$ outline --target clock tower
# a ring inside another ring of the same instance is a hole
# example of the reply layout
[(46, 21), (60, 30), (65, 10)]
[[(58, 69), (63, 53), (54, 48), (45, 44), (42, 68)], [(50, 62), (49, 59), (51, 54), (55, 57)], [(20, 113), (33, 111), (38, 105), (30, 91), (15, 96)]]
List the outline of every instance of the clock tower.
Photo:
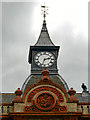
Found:
[(41, 74), (41, 71), (45, 68), (47, 68), (49, 70), (49, 74), (58, 74), (57, 63), (58, 54), (60, 46), (55, 46), (53, 42), (51, 41), (46, 25), (46, 20), (44, 20), (43, 23), (40, 35), (38, 39), (38, 40), (34, 46), (30, 46), (29, 57), (29, 59), (28, 60), (31, 65), (31, 73), (32, 75), (37, 74)]
[(31, 73), (25, 81), (22, 87), (23, 95), (24, 93), (29, 87), (30, 86), (31, 86), (38, 82), (42, 77), (41, 73), (44, 68), (46, 68), (49, 72), (49, 77), (52, 81), (53, 82), (56, 84), (60, 85), (61, 87), (67, 91), (68, 91), (68, 87), (67, 84), (61, 76), (61, 75), (58, 74), (57, 61), (59, 51), (60, 47), (61, 46), (55, 46), (50, 37), (48, 31), (45, 18), (46, 16), (46, 12), (47, 14), (46, 9), (48, 7), (44, 6), (40, 6), (45, 10), (41, 10), (43, 11), (43, 16), (44, 18), (40, 34), (38, 39), (35, 45), (34, 46), (30, 46), (29, 54), (28, 59), (29, 64), (31, 64)]

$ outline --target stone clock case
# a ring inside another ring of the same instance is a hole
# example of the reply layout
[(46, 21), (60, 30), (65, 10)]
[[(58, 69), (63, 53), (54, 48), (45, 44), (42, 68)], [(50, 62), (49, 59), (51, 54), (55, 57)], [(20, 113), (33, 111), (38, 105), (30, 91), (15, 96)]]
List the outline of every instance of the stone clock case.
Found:
[(42, 71), (44, 67), (41, 67), (36, 64), (34, 58), (37, 53), (42, 52), (51, 52), (54, 56), (55, 60), (53, 64), (50, 66), (46, 68), (49, 70), (50, 74), (58, 74), (57, 64), (57, 60), (59, 48), (59, 46), (30, 46), (29, 56), (28, 61), (31, 65), (31, 74), (41, 74), (41, 70)]

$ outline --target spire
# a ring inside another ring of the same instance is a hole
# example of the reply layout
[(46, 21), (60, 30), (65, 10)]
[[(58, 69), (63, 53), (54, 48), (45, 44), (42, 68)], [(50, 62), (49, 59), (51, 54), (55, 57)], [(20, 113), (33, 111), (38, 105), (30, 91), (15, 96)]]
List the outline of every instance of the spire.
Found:
[(46, 21), (46, 20), (43, 21), (42, 30), (40, 31), (44, 32), (47, 32)]
[(41, 31), (40, 35), (36, 44), (34, 45), (37, 46), (54, 46), (53, 42), (52, 42), (48, 33), (47, 26), (46, 27), (46, 22), (45, 17), (46, 19), (46, 14), (48, 14), (47, 11), (48, 9), (47, 8), (49, 7), (45, 6), (45, 3), (42, 7), (41, 5), (43, 17), (44, 18)]

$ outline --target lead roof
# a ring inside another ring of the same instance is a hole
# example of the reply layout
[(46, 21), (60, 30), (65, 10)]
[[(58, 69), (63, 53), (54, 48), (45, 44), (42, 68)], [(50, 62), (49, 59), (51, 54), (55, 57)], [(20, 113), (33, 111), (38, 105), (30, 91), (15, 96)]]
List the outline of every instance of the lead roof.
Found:
[(43, 23), (40, 35), (36, 44), (34, 45), (37, 46), (55, 46), (53, 42), (51, 40), (46, 26), (46, 21), (44, 19)]
[(12, 102), (16, 96), (15, 93), (0, 93), (0, 103), (12, 103)]

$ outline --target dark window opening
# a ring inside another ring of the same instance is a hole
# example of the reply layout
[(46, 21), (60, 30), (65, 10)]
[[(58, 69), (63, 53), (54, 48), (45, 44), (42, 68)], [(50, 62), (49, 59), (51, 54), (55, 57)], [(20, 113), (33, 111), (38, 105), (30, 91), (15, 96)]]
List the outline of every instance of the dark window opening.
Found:
[(2, 105), (1, 110), (2, 114), (4, 111), (4, 107)]
[(81, 106), (82, 111), (83, 113), (83, 106)]
[(89, 106), (87, 106), (87, 111), (89, 114)]
[(7, 113), (9, 113), (9, 106), (7, 106)]

